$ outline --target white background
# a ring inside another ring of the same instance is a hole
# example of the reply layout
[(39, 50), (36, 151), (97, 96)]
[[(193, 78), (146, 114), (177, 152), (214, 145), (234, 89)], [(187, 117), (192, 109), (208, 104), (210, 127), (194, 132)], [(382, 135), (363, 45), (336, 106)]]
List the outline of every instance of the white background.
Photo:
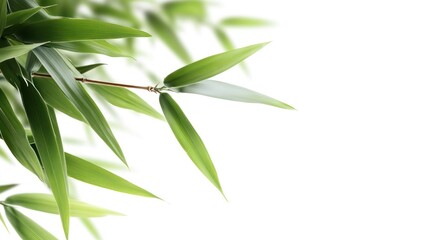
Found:
[[(178, 239), (196, 240), (243, 239), (429, 239), (429, 173), (429, 116), (428, 111), (429, 21), (427, 1), (332, 1), (252, 1), (236, 0), (213, 7), (213, 20), (234, 14), (267, 18), (276, 23), (272, 28), (229, 31), (238, 47), (269, 40), (274, 41), (247, 61), (252, 76), (246, 76), (238, 67), (215, 78), (263, 92), (293, 105), (299, 111), (289, 111), (266, 106), (235, 103), (198, 96), (174, 95), (205, 142), (215, 164), (228, 201), (207, 181), (187, 157), (165, 123), (118, 109), (125, 130), (115, 130), (130, 164), (131, 172), (120, 170), (119, 174), (162, 197), (165, 202), (120, 194), (85, 185), (79, 185), (81, 199), (123, 212), (129, 216), (99, 219), (95, 221), (105, 239), (155, 240)], [(189, 28), (182, 33), (196, 59), (222, 51), (208, 30)], [(181, 66), (162, 45), (145, 43), (145, 52), (152, 57), (151, 66), (161, 77)], [(108, 69), (117, 81), (143, 84), (143, 75), (123, 59), (106, 59), (111, 62)], [(16, 192), (45, 190), (32, 179), (16, 173), (16, 168), (2, 164), (2, 178), (24, 183)], [(77, 154), (118, 161), (104, 145), (95, 147), (67, 146), (68, 150)], [(85, 133), (80, 125), (64, 116), (62, 132), (64, 136), (85, 137)], [(38, 219), (41, 224), (61, 237), (59, 218), (27, 212)], [(76, 220), (71, 227), (71, 239), (91, 239)], [(156, 95), (142, 92), (144, 98), (156, 105)], [(12, 239), (2, 228), (0, 239)]]

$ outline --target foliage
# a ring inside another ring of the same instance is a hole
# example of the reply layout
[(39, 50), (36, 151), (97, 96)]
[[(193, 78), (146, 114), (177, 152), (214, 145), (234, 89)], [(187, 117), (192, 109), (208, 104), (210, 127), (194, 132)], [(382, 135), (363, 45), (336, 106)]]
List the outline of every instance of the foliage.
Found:
[[(69, 184), (69, 178), (111, 190), (143, 197), (159, 198), (157, 196), (89, 160), (65, 152), (56, 116), (60, 112), (78, 120), (90, 127), (107, 145), (123, 164), (127, 164), (125, 156), (106, 119), (100, 110), (88, 88), (113, 106), (128, 109), (167, 122), (178, 141), (195, 165), (221, 193), (222, 188), (214, 165), (202, 140), (170, 93), (189, 93), (242, 102), (259, 103), (287, 109), (294, 108), (278, 100), (245, 88), (209, 79), (242, 62), (267, 44), (262, 43), (235, 49), (226, 29), (230, 27), (255, 27), (268, 25), (268, 21), (245, 17), (231, 17), (214, 24), (209, 21), (207, 13), (208, 3), (201, 1), (186, 1), (146, 2), (150, 6), (144, 9), (144, 20), (138, 16), (143, 12), (134, 6), (140, 1), (120, 0), (105, 0), (110, 4), (68, 0), (0, 0), (0, 136), (15, 159), (49, 189), (52, 194), (26, 193), (11, 195), (1, 201), (6, 218), (0, 213), (0, 219), (6, 228), (6, 219), (22, 239), (57, 239), (40, 225), (17, 210), (17, 206), (60, 216), (65, 236), (68, 237), (70, 217), (79, 217), (97, 239), (97, 233), (88, 218), (119, 214), (115, 212), (75, 200)], [(101, 66), (94, 54), (100, 54), (113, 57), (131, 57), (140, 54), (133, 38), (152, 36), (163, 42), (186, 65), (166, 76), (163, 81), (158, 80), (148, 68), (143, 68), (145, 74), (158, 84), (154, 86), (136, 86), (83, 78), (83, 74)], [(184, 19), (211, 28), (226, 51), (194, 62), (176, 30), (177, 25)], [(163, 115), (133, 92), (129, 88), (142, 89), (158, 94)], [(70, 61), (72, 51), (91, 60), (94, 64), (81, 66), (79, 61)], [(8, 182), (0, 186), (0, 195), (17, 186)], [(76, 9), (86, 5), (93, 15), (81, 16)], [(109, 41), (116, 38), (123, 41)], [(1, 158), (7, 160), (3, 153)]]

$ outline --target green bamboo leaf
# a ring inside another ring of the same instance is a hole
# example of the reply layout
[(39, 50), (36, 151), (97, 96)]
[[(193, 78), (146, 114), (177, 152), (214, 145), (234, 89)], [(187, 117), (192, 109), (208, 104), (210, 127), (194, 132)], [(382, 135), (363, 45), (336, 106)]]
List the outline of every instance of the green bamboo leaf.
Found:
[(232, 44), (232, 40), (229, 37), (225, 31), (220, 28), (214, 28), (214, 31), (217, 38), (221, 44), (224, 49), (228, 51), (232, 50), (235, 48), (233, 42)]
[(94, 14), (98, 16), (106, 16), (109, 18), (115, 18), (121, 21), (125, 21), (129, 23), (133, 26), (140, 26), (141, 22), (134, 14), (130, 14), (130, 10), (129, 8), (124, 6), (124, 4), (120, 4), (115, 5), (112, 3), (108, 4), (102, 3), (91, 3), (90, 7)]
[[(54, 197), (48, 194), (26, 193), (9, 196), (10, 197), (6, 198), (5, 203), (30, 209), (43, 212), (54, 214), (60, 214)], [(76, 200), (70, 199), (70, 216), (77, 217), (85, 217), (83, 218), (92, 217), (102, 217), (110, 215), (122, 215), (122, 214), (106, 209), (95, 206)]]
[(91, 220), (87, 218), (81, 218), (80, 220), (81, 222), (91, 235), (97, 240), (101, 240), (102, 239), (100, 234), (99, 232)]
[[(37, 7), (41, 7), (33, 0), (8, 0), (9, 6), (12, 12), (16, 12), (21, 10), (37, 8)], [(37, 21), (44, 20), (50, 17), (44, 9), (42, 9), (33, 16), (31, 18), (32, 21)]]
[(66, 154), (67, 170), (69, 176), (83, 182), (104, 188), (119, 192), (141, 196), (145, 197), (158, 198), (158, 197), (134, 184), (98, 166), (87, 161), (67, 153)]
[(0, 157), (1, 159), (6, 161), (6, 162), (10, 163), (12, 162), (5, 150), (2, 148), (0, 148)]
[(191, 61), (191, 58), (188, 53), (186, 49), (173, 29), (158, 16), (151, 12), (146, 14), (148, 23), (155, 35), (161, 39), (181, 60), (186, 63)]
[(0, 88), (0, 131), (3, 139), (11, 152), (20, 163), (25, 167), (34, 173), (42, 180), (44, 179), (44, 174), (41, 166), (37, 156), (27, 140), (26, 133), (21, 123), (16, 116), (4, 92)]
[(42, 47), (34, 50), (33, 51), (51, 76), (67, 97), (86, 119), (88, 123), (100, 137), (126, 165), (126, 161), (121, 149), (110, 128), (106, 120), (95, 103), (82, 86), (75, 79), (68, 65), (64, 62), (63, 58), (59, 54), (59, 53), (52, 49)]
[(38, 44), (18, 45), (4, 47), (0, 48), (0, 63), (6, 60), (18, 57), (27, 53), (35, 48), (36, 48), (46, 43), (40, 43)]
[(228, 27), (260, 27), (265, 26), (272, 25), (272, 23), (266, 20), (257, 18), (249, 17), (230, 17), (223, 19), (220, 23), (220, 25)]
[(33, 16), (43, 9), (42, 7), (34, 7), (36, 8), (32, 8), (21, 10), (14, 12), (11, 13), (7, 15), (6, 27), (10, 27), (10, 26), (22, 23), (26, 21)]
[(164, 80), (164, 84), (168, 87), (178, 87), (187, 85), (195, 83), (207, 79), (223, 72), (234, 66), (250, 56), (259, 50), (263, 47), (269, 43), (261, 43), (229, 51), (211, 56), (195, 62), (185, 66), (175, 71), (167, 76)]
[(81, 53), (90, 53), (101, 54), (106, 55), (112, 57), (133, 57), (128, 54), (123, 52), (120, 48), (104, 40), (94, 40), (92, 41), (67, 42), (55, 43), (51, 43), (46, 46), (48, 46), (69, 51)]
[(68, 236), (70, 211), (69, 208), (67, 174), (65, 159), (60, 136), (57, 135), (59, 132), (57, 128), (56, 121), (51, 119), (56, 117), (50, 114), (46, 104), (36, 89), (32, 84), (28, 84), (28, 86), (21, 86), (20, 90), (23, 103), (26, 112), (37, 149), (46, 174), (48, 184), (51, 189), (57, 203), (59, 209), (65, 235)]
[(22, 239), (29, 240), (58, 240), (54, 236), (47, 231), (35, 222), (20, 212), (13, 208), (8, 206), (4, 206), (7, 218), (18, 234)]
[(199, 169), (222, 194), (223, 193), (216, 170), (213, 164), (209, 154), (203, 142), (179, 106), (169, 94), (165, 93), (161, 93), (159, 101), (167, 121), (179, 143), (194, 163)]
[(97, 64), (93, 64), (81, 66), (76, 67), (76, 71), (77, 70), (82, 74), (88, 72), (101, 66), (107, 65), (103, 63), (95, 63)]
[(3, 217), (1, 213), (0, 214), (0, 220), (7, 231), (9, 231), (8, 226), (7, 228), (6, 222), (5, 222)]
[(7, 19), (7, 0), (0, 0), (0, 37), (2, 36), (4, 28), (5, 28)]
[(7, 32), (12, 33), (22, 40), (32, 42), (65, 42), (90, 40), (113, 39), (119, 38), (140, 37), (151, 37), (148, 33), (139, 30), (118, 25), (95, 20), (64, 18), (58, 18), (52, 19), (25, 24), (18, 25)]
[(6, 185), (0, 185), (0, 193), (2, 193), (11, 189), (19, 185), (17, 184), (10, 184)]
[(179, 17), (195, 19), (200, 22), (204, 20), (206, 17), (206, 12), (205, 5), (206, 3), (202, 1), (197, 1), (193, 0), (195, 1), (169, 1), (162, 4), (162, 8), (167, 15), (172, 19)]
[(152, 117), (160, 120), (164, 119), (162, 115), (136, 94), (129, 90), (124, 88), (109, 86), (90, 84), (89, 87), (101, 96), (111, 104), (118, 107), (135, 111)]
[(198, 94), (207, 96), (217, 98), (234, 101), (252, 103), (257, 103), (269, 105), (276, 107), (287, 109), (294, 109), (293, 107), (287, 104), (270, 97), (248, 89), (234, 85), (222, 82), (210, 80), (207, 80), (202, 82), (190, 85), (176, 89), (180, 92)]

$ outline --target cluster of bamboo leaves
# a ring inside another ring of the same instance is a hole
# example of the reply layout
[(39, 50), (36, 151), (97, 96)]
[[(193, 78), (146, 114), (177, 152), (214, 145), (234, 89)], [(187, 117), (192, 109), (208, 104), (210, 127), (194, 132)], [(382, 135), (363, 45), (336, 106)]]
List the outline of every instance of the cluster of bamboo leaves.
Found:
[[(133, 12), (131, 0), (110, 1), (113, 4), (88, 4), (94, 12), (103, 13), (128, 23), (124, 25), (114, 24), (102, 19), (76, 18), (78, 6), (86, 1), (66, 0), (62, 1), (52, 0), (0, 0), (0, 136), (17, 162), (49, 189), (52, 194), (28, 193), (11, 195), (0, 201), (5, 213), (0, 212), (0, 219), (7, 229), (6, 219), (22, 239), (57, 239), (53, 235), (19, 211), (18, 207), (59, 215), (66, 239), (68, 237), (70, 217), (88, 218), (120, 214), (116, 212), (81, 202), (73, 198), (68, 183), (69, 177), (88, 184), (120, 192), (145, 197), (158, 198), (157, 196), (89, 160), (84, 159), (64, 151), (56, 115), (61, 112), (88, 125), (122, 162), (127, 165), (125, 156), (106, 119), (93, 99), (93, 91), (115, 106), (148, 115), (156, 119), (166, 121), (180, 144), (197, 167), (218, 190), (223, 194), (216, 170), (204, 143), (170, 93), (189, 93), (236, 101), (265, 104), (286, 109), (293, 109), (289, 105), (254, 91), (230, 84), (210, 79), (241, 62), (268, 44), (262, 43), (235, 49), (229, 39), (220, 26), (247, 25), (261, 25), (266, 23), (256, 19), (230, 18), (213, 27), (227, 51), (193, 62), (173, 29), (178, 17), (190, 17), (202, 23), (207, 23), (205, 7), (206, 3), (198, 1), (175, 1), (152, 4), (163, 10), (146, 10), (144, 22), (128, 12)], [(188, 64), (166, 76), (160, 84), (152, 88), (152, 92), (159, 93), (160, 113), (136, 94), (128, 89), (110, 85), (81, 83), (85, 73), (103, 65), (96, 62), (90, 65), (81, 66), (69, 60), (66, 53), (70, 51), (84, 54), (101, 54), (109, 56), (129, 56), (133, 38), (150, 38), (152, 34), (165, 43), (181, 59)], [(16, 186), (13, 182), (0, 186), (0, 195)], [(113, 45), (111, 39), (125, 39), (125, 45)], [(151, 34), (139, 29), (147, 27)]]

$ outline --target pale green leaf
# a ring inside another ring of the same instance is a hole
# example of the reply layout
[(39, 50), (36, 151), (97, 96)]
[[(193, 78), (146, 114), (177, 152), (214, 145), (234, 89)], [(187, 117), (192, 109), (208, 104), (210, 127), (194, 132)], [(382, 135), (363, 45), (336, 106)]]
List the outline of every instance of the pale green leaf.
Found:
[(84, 226), (93, 237), (97, 240), (101, 240), (102, 239), (100, 234), (99, 232), (92, 221), (90, 219), (86, 218), (81, 218), (80, 220)]
[(158, 198), (158, 197), (134, 184), (98, 166), (87, 161), (67, 153), (66, 152), (66, 156), (67, 168), (69, 177), (71, 177), (83, 182), (104, 188), (112, 190), (119, 192), (141, 196), (146, 197)]
[(220, 25), (230, 27), (261, 27), (265, 26), (272, 25), (272, 23), (266, 20), (257, 18), (249, 17), (230, 17), (223, 19), (220, 23)]
[(166, 119), (179, 143), (194, 163), (199, 169), (222, 194), (223, 193), (216, 170), (213, 164), (210, 156), (203, 142), (179, 106), (169, 94), (165, 93), (161, 93), (159, 101)]
[(214, 31), (217, 38), (221, 44), (224, 49), (228, 51), (232, 50), (235, 48), (233, 43), (232, 42), (232, 41), (225, 31), (223, 29), (219, 28), (215, 28)]
[(9, 231), (9, 230), (5, 221), (4, 220), (3, 216), (0, 211), (0, 220), (7, 231)]
[(140, 30), (104, 22), (95, 20), (67, 18), (58, 18), (56, 19), (50, 19), (21, 25), (11, 28), (10, 32), (16, 35), (21, 40), (32, 42), (61, 42), (78, 41), (93, 40), (110, 39), (136, 37), (150, 37), (149, 34)]
[(6, 26), (7, 27), (25, 22), (27, 20), (33, 16), (37, 13), (42, 9), (44, 9), (41, 7), (34, 7), (36, 8), (32, 8), (21, 10), (14, 12), (11, 13), (7, 15), (7, 19)]
[(93, 129), (122, 161), (126, 164), (126, 161), (122, 151), (107, 122), (98, 107), (79, 82), (74, 79), (72, 72), (59, 54), (59, 53), (52, 49), (40, 47), (33, 51), (51, 76), (67, 97), (86, 119), (88, 123)]
[(35, 48), (36, 48), (46, 43), (40, 43), (38, 44), (18, 45), (9, 46), (0, 48), (0, 62), (2, 62), (6, 60), (18, 57), (27, 53)]
[(8, 206), (4, 206), (7, 218), (18, 234), (22, 239), (27, 240), (58, 240), (54, 236), (47, 231), (35, 222), (20, 212), (13, 208)]
[(44, 101), (37, 90), (31, 83), (26, 86), (21, 86), (20, 90), (23, 103), (30, 125), (31, 129), (41, 162), (43, 164), (48, 184), (51, 189), (57, 203), (60, 213), (64, 231), (66, 236), (68, 236), (69, 226), (69, 220), (70, 214), (69, 210), (68, 189), (66, 164), (60, 136), (58, 136), (59, 132), (56, 124), (56, 120), (51, 120), (56, 116), (50, 114)]
[[(59, 214), (58, 208), (54, 197), (48, 194), (30, 193), (23, 193), (10, 196), (6, 198), (5, 203), (17, 206), (19, 206), (38, 211), (55, 214)], [(70, 216), (77, 217), (102, 217), (110, 215), (122, 215), (122, 214), (106, 209), (95, 206), (76, 200), (70, 199)]]
[(164, 80), (164, 84), (168, 87), (178, 87), (187, 85), (202, 81), (221, 73), (241, 62), (259, 50), (263, 47), (269, 43), (261, 43), (229, 51), (211, 56), (195, 62), (185, 66), (175, 71), (167, 76)]
[(94, 40), (92, 41), (85, 41), (71, 42), (51, 43), (47, 45), (56, 48), (74, 52), (81, 53), (93, 53), (106, 55), (112, 57), (132, 57), (123, 51), (118, 47), (104, 40)]
[(270, 97), (248, 89), (234, 85), (222, 82), (210, 80), (207, 80), (202, 82), (194, 84), (179, 88), (177, 88), (177, 91), (186, 93), (190, 93), (228, 100), (242, 102), (253, 103), (257, 103), (264, 104), (286, 109), (294, 109), (293, 107), (287, 104)]
[(0, 185), (0, 193), (2, 193), (11, 189), (17, 186), (19, 184), (9, 184), (7, 185)]
[(188, 18), (195, 19), (200, 22), (204, 20), (206, 16), (205, 2), (201, 1), (190, 0), (187, 0), (183, 1), (169, 1), (162, 4), (162, 7), (164, 11), (169, 17), (173, 19), (177, 17)]

